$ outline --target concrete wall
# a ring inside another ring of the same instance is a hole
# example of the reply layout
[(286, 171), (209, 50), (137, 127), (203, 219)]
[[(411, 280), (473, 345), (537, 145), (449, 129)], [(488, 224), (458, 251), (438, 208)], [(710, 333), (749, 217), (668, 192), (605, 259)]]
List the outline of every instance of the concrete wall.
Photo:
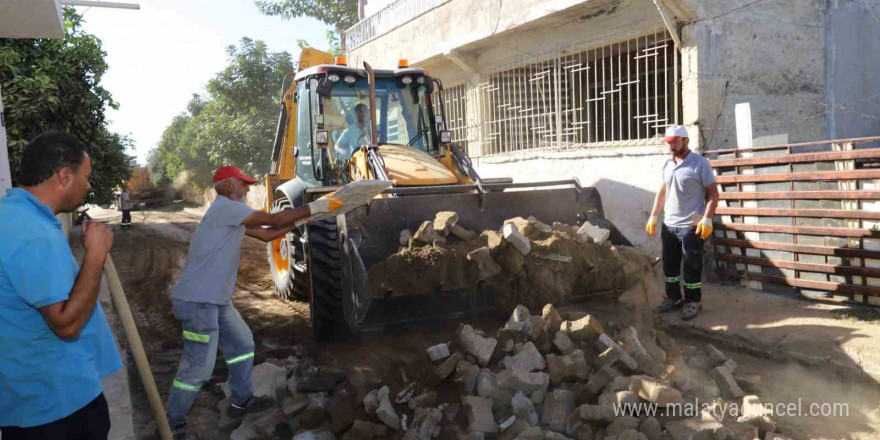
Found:
[(541, 181), (577, 177), (583, 186), (595, 186), (602, 197), (605, 214), (634, 245), (643, 247), (660, 256), (660, 242), (658, 237), (649, 237), (644, 230), (645, 223), (650, 214), (654, 196), (661, 181), (660, 175), (662, 164), (668, 157), (663, 147), (639, 147), (612, 151), (575, 152), (559, 153), (535, 153), (527, 155), (477, 159), (474, 164), (482, 177), (510, 177), (518, 182)]
[(828, 138), (848, 138), (880, 135), (880, 75), (877, 75), (877, 69), (880, 64), (880, 0), (869, 0), (849, 1), (829, 0), (825, 34), (827, 49), (826, 63), (827, 75), (827, 101), (829, 108), (827, 123)]

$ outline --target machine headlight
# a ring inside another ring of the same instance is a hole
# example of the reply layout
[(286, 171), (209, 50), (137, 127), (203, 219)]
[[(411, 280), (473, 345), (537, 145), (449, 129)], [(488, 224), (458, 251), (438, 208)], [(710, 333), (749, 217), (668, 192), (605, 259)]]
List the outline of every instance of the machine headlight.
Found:
[(325, 130), (317, 130), (315, 134), (316, 144), (321, 145), (325, 145), (329, 143), (329, 132)]
[(452, 132), (449, 130), (442, 130), (440, 133), (440, 142), (445, 144), (453, 142), (452, 141)]
[(348, 75), (344, 77), (344, 82), (347, 84), (351, 84), (355, 83), (356, 79), (353, 75)]
[(328, 78), (331, 82), (338, 82), (340, 78), (339, 75), (335, 74), (330, 74), (329, 73)]
[(417, 83), (420, 84), (424, 84), (426, 80), (425, 81), (425, 77), (422, 76), (417, 78)]
[(412, 77), (407, 76), (403, 76), (405, 77), (402, 77), (401, 81), (403, 84), (408, 85), (412, 83)]

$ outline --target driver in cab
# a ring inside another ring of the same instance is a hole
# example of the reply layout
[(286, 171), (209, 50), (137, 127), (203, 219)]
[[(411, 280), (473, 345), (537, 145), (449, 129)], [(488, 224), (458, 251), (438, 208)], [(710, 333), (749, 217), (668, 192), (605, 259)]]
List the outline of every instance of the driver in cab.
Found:
[(343, 162), (349, 159), (354, 152), (363, 145), (370, 143), (370, 128), (367, 122), (368, 106), (362, 103), (356, 105), (354, 109), (356, 121), (344, 130), (334, 146), (334, 152), (337, 159)]

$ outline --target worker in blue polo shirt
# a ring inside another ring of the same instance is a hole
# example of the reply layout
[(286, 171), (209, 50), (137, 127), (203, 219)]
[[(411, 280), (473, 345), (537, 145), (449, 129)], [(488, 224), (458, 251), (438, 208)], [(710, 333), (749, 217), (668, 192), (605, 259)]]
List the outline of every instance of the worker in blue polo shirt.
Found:
[(85, 253), (81, 268), (75, 261), (56, 214), (75, 211), (90, 190), (91, 161), (84, 145), (76, 137), (60, 132), (47, 132), (33, 139), (25, 148), (20, 166), (19, 187), (10, 189), (0, 201), (0, 368), (0, 432), (3, 440), (80, 440), (107, 439), (110, 423), (108, 407), (102, 391), (101, 379), (122, 367), (111, 331), (97, 298), (105, 259), (113, 243), (113, 233), (103, 223), (84, 223), (82, 237)]

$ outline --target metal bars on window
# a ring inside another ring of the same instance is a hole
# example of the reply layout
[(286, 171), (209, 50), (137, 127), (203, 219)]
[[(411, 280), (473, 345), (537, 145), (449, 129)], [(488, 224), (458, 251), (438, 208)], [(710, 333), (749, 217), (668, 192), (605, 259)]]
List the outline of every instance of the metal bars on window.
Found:
[(574, 47), (518, 60), (483, 73), (484, 82), (476, 89), (485, 108), (482, 117), (482, 154), (499, 154), (526, 150), (547, 149), (555, 150), (614, 147), (656, 143), (668, 125), (680, 123), (679, 76), (679, 56), (667, 32), (659, 32), (625, 41), (588, 49)]

